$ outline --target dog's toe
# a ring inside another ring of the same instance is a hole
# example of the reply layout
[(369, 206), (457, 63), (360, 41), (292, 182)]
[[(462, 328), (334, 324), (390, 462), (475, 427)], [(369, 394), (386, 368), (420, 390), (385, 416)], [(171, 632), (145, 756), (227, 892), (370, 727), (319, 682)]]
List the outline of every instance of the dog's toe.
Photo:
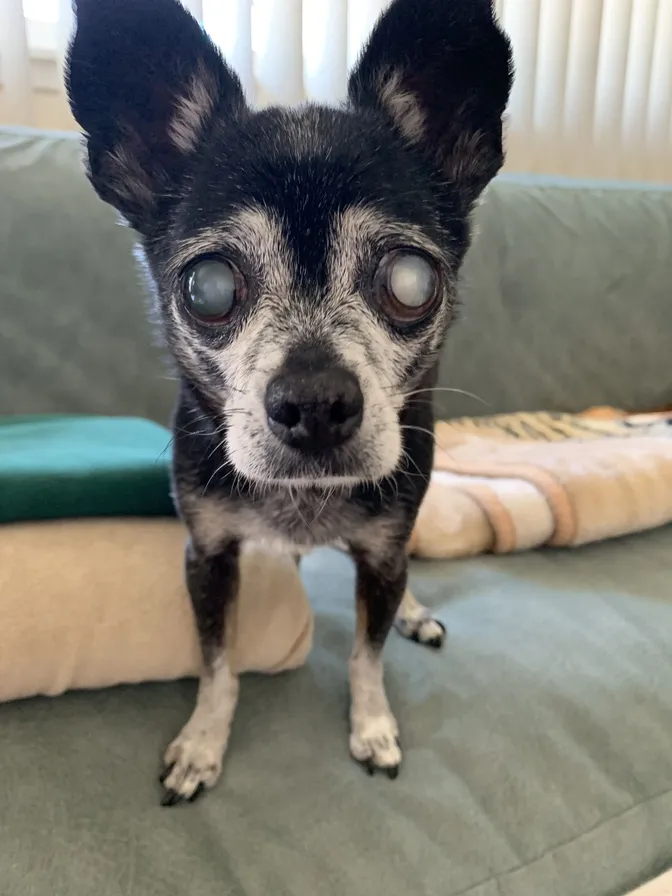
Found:
[(205, 791), (205, 785), (201, 782), (197, 787), (193, 794), (190, 796), (188, 801), (191, 803), (195, 802)]
[(359, 720), (354, 720), (350, 740), (350, 752), (354, 759), (361, 763), (369, 775), (373, 775), (377, 769), (384, 770), (390, 779), (397, 778), (402, 759), (402, 754), (398, 738), (398, 730), (396, 722), (391, 715), (382, 715)]
[(434, 649), (440, 649), (444, 644), (446, 637), (446, 627), (438, 620), (430, 618), (423, 621), (418, 632), (418, 637), (419, 643)]
[(174, 806), (183, 801), (194, 801), (205, 790), (214, 786), (221, 772), (223, 748), (219, 739), (206, 736), (202, 731), (199, 736), (193, 736), (186, 728), (168, 748), (164, 758), (165, 768), (159, 779), (165, 791), (162, 801), (163, 806)]
[(171, 807), (176, 805), (182, 801), (182, 797), (175, 791), (171, 790), (166, 790), (162, 798), (161, 803), (162, 807)]
[(395, 623), (397, 629), (402, 636), (412, 641), (434, 649), (438, 649), (442, 647), (446, 638), (446, 628), (440, 621), (428, 616), (423, 618), (413, 619), (398, 619)]

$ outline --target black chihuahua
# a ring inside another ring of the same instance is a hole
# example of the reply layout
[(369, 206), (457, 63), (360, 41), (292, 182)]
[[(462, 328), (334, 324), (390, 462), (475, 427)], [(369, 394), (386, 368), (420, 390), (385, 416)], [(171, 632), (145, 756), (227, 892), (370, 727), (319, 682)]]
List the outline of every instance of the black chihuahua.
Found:
[(270, 542), (296, 555), (319, 544), (345, 544), (357, 566), (357, 634), (350, 663), (351, 715), (350, 751), (356, 759), (395, 778), (401, 759), (397, 726), (384, 690), (381, 651), (395, 618), (404, 634), (427, 643), (440, 644), (444, 629), (406, 595), (407, 563), (405, 547), (429, 480), (433, 456), (432, 392), (440, 349), (455, 315), (457, 274), (470, 241), (470, 220), (479, 196), (503, 163), (502, 120), (513, 79), (510, 44), (495, 22), (491, 0), (394, 0), (379, 20), (349, 81), (347, 102), (341, 108), (250, 109), (237, 78), (197, 23), (176, 0), (76, 0), (77, 28), (68, 59), (67, 82), (72, 110), (87, 138), (89, 178), (101, 198), (115, 207), (141, 237), (140, 254), (182, 385), (174, 421), (174, 492), (189, 533), (185, 571), (201, 642), (204, 665), (195, 712), (165, 755), (164, 803), (171, 805), (214, 785), (220, 773), (239, 688), (224, 651), (226, 616), (237, 596), (240, 546), (249, 539)]

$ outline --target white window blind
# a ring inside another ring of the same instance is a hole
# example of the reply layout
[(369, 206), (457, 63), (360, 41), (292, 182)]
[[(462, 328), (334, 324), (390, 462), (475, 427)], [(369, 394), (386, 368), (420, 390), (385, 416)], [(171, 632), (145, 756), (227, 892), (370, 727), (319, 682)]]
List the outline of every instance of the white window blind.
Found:
[(2, 84), (3, 117), (11, 123), (29, 123), (33, 116), (33, 103), (30, 64), (25, 18), (21, 0), (0, 0), (0, 80)]
[[(495, 0), (496, 10), (513, 43), (517, 72), (508, 121), (508, 170), (672, 182), (672, 0)], [(294, 104), (308, 99), (335, 104), (344, 98), (348, 71), (387, 0), (184, 0), (240, 75), (250, 101), (260, 106), (271, 103)], [(0, 122), (41, 125), (40, 112), (48, 98), (66, 108), (55, 61), (62, 59), (72, 21), (69, 0), (0, 0)], [(48, 62), (51, 66), (50, 78), (45, 73)]]

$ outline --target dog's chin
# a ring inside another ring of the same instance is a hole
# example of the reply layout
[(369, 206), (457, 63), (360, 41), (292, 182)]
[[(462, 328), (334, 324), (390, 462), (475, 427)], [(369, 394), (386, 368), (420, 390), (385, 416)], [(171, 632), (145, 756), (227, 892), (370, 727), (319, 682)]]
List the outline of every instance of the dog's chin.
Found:
[(227, 443), (227, 454), (236, 471), (250, 481), (269, 486), (350, 490), (360, 484), (377, 482), (392, 474), (399, 462), (401, 451), (400, 439), (398, 447), (388, 441), (383, 451), (367, 449), (363, 446), (342, 448), (318, 454), (307, 455), (287, 448), (272, 437), (266, 442), (253, 444), (238, 443), (232, 439)]
[(280, 478), (272, 478), (264, 480), (270, 486), (300, 489), (325, 489), (348, 492), (369, 479), (365, 477), (349, 476), (329, 476), (313, 477), (300, 475)]

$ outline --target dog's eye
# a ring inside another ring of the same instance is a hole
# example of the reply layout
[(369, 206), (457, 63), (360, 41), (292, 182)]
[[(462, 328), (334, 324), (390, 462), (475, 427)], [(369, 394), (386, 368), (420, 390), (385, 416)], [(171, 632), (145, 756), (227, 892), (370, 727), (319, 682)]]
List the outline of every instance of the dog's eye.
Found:
[(389, 287), (393, 296), (404, 305), (410, 308), (419, 308), (425, 305), (434, 295), (436, 278), (434, 269), (427, 260), (418, 255), (404, 253), (397, 256), (390, 265), (389, 278)]
[(185, 299), (191, 313), (200, 319), (211, 323), (220, 321), (230, 314), (238, 297), (239, 288), (237, 272), (227, 261), (211, 258), (195, 263), (187, 273), (184, 282)]
[(436, 267), (429, 259), (420, 254), (408, 251), (397, 251), (385, 257), (381, 263), (376, 278), (376, 288), (379, 300), (390, 316), (402, 321), (413, 321), (422, 317), (433, 305), (438, 296), (439, 279)]

